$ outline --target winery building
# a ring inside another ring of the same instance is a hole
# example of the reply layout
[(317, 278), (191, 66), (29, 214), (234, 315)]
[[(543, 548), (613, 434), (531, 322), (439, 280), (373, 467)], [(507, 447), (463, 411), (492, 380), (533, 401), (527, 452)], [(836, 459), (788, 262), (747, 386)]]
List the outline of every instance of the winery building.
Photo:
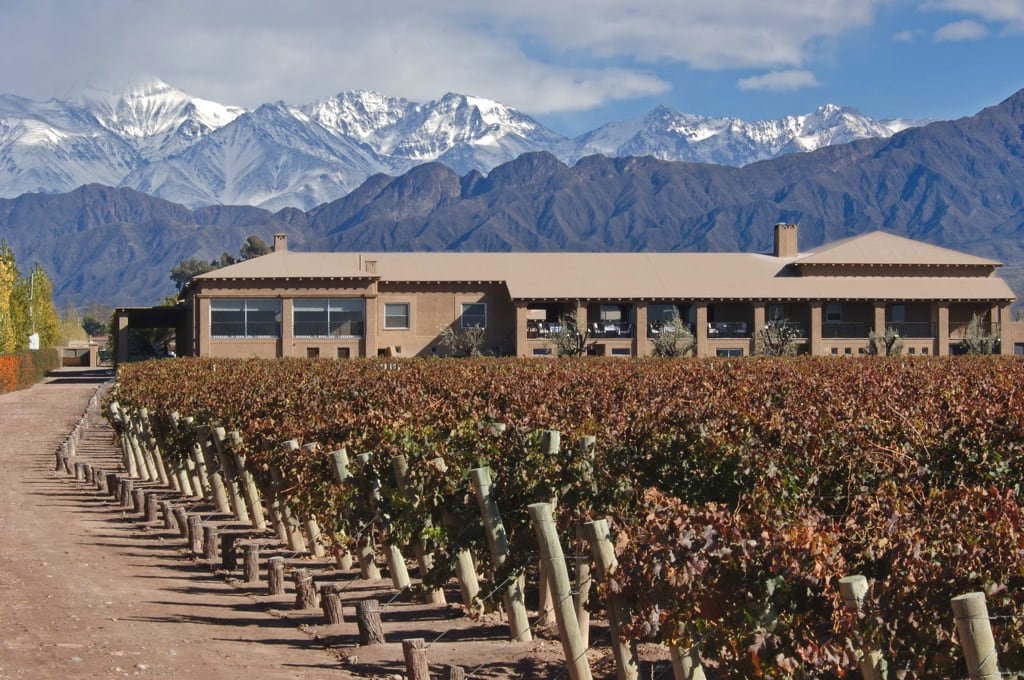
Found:
[(754, 352), (757, 332), (773, 319), (792, 327), (800, 352), (818, 355), (857, 355), (865, 350), (870, 332), (896, 331), (907, 354), (945, 355), (957, 352), (972, 317), (978, 316), (987, 332), (1001, 336), (1000, 353), (1024, 353), (1024, 332), (1010, 320), (1014, 294), (996, 272), (1001, 263), (877, 231), (824, 245), (804, 253), (797, 250), (797, 225), (778, 224), (772, 253), (334, 253), (289, 251), (286, 235), (275, 235), (274, 252), (195, 277), (183, 293), (186, 318), (177, 341), (178, 354), (231, 357), (308, 357), (427, 356), (444, 353), (439, 337), (444, 327), (485, 329), (483, 347), (488, 353), (527, 357), (553, 354), (552, 336), (566, 319), (574, 317), (591, 353), (626, 356), (652, 355), (656, 338), (673, 319), (687, 324), (695, 338), (697, 356), (743, 356)]

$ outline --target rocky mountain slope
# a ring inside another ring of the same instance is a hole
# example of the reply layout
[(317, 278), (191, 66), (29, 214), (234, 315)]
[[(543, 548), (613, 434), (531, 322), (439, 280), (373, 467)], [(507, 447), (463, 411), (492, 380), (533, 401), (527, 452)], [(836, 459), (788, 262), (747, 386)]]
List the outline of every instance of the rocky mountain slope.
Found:
[(250, 233), (269, 239), (275, 231), (288, 232), (291, 248), (305, 250), (363, 249), (388, 250), (769, 251), (775, 221), (799, 223), (801, 249), (877, 229), (1004, 261), (1003, 275), (1019, 293), (1024, 293), (1024, 89), (998, 105), (966, 118), (907, 130), (885, 139), (867, 139), (748, 165), (742, 168), (663, 161), (650, 157), (608, 158), (591, 155), (570, 167), (550, 152), (527, 153), (488, 172), (458, 173), (438, 162), (419, 165), (401, 176), (374, 175), (345, 197), (306, 212), (294, 209), (272, 212), (252, 207), (214, 207), (191, 209), (127, 189), (89, 186), (61, 195), (27, 195), (0, 201), (0, 236), (12, 245), (20, 263), (38, 261), (53, 274), (60, 303), (149, 304), (172, 291), (168, 271), (184, 257), (216, 258), (223, 251), (235, 252)]

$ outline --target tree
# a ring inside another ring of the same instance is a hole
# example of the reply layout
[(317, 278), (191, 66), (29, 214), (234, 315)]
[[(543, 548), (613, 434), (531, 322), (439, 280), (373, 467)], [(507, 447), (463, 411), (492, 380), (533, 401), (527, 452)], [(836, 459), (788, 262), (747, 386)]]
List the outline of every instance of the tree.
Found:
[(869, 334), (868, 344), (866, 351), (868, 355), (887, 356), (895, 356), (902, 353), (904, 345), (897, 332), (892, 327), (888, 327), (883, 335), (879, 335), (873, 329)]
[(8, 353), (14, 351), (16, 341), (11, 297), (15, 286), (20, 276), (15, 261), (13, 253), (5, 242), (0, 242), (0, 353)]
[(799, 330), (785, 318), (772, 318), (763, 328), (758, 330), (755, 340), (755, 354), (762, 356), (769, 356), (778, 357), (795, 355), (797, 351), (797, 345), (796, 341), (799, 336)]
[(181, 291), (189, 281), (196, 276), (212, 271), (217, 268), (213, 264), (194, 258), (190, 258), (180, 262), (179, 265), (172, 269), (170, 273), (170, 277)]
[(696, 340), (686, 324), (682, 320), (677, 310), (672, 310), (661, 326), (657, 335), (653, 336), (654, 355), (672, 357), (690, 355), (696, 346)]
[(243, 261), (271, 253), (271, 249), (258, 235), (250, 235), (241, 248), (240, 254)]
[(988, 332), (980, 315), (974, 314), (965, 331), (965, 336), (960, 342), (960, 348), (968, 355), (984, 355), (993, 354), (1000, 339), (998, 335)]
[(96, 317), (87, 313), (83, 318), (81, 324), (89, 337), (102, 335), (106, 333), (108, 328), (108, 324)]
[(271, 249), (259, 236), (250, 235), (240, 249), (240, 258), (236, 258), (226, 251), (222, 252), (220, 256), (208, 262), (195, 258), (190, 258), (183, 260), (170, 271), (170, 277), (180, 291), (196, 276), (249, 259), (270, 253)]
[(558, 330), (551, 332), (547, 337), (548, 342), (552, 344), (558, 356), (579, 356), (587, 353), (588, 346), (589, 332), (580, 332), (578, 326), (576, 312), (574, 311), (560, 317), (558, 324)]
[(486, 335), (486, 329), (479, 326), (468, 328), (457, 328), (453, 326), (447, 326), (441, 329), (438, 341), (438, 345), (447, 352), (455, 356), (482, 356)]

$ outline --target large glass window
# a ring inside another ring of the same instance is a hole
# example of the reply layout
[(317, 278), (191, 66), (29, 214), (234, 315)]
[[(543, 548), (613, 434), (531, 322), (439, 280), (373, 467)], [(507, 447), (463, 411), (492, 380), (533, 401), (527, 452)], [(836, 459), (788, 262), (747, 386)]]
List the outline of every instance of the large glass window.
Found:
[(211, 303), (211, 337), (279, 338), (280, 334), (281, 301), (276, 299), (213, 299)]
[(409, 309), (409, 303), (384, 303), (384, 329), (408, 329), (410, 326)]
[(365, 306), (363, 298), (344, 298), (340, 299), (296, 299), (293, 303), (293, 332), (296, 337), (361, 337), (364, 332), (364, 320)]
[(461, 326), (463, 329), (474, 328), (487, 328), (487, 310), (486, 303), (462, 303)]

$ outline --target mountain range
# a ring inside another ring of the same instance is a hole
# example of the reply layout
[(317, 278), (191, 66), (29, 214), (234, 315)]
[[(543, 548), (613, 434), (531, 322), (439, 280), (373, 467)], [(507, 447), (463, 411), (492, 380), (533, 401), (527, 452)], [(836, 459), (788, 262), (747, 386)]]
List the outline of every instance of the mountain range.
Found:
[(63, 194), (28, 194), (0, 201), (0, 236), (11, 245), (20, 264), (39, 262), (53, 276), (58, 304), (150, 304), (174, 291), (168, 271), (184, 258), (216, 259), (224, 250), (235, 254), (250, 233), (269, 240), (276, 231), (289, 233), (290, 248), (301, 250), (622, 251), (771, 251), (773, 224), (780, 221), (800, 224), (800, 249), (878, 229), (1005, 262), (1001, 274), (1020, 295), (1024, 292), (1024, 90), (974, 116), (907, 129), (890, 137), (864, 139), (737, 167), (661, 160), (650, 156), (614, 158), (590, 155), (570, 165), (550, 152), (528, 152), (485, 173), (473, 169), (462, 174), (439, 162), (423, 163), (400, 175), (374, 174), (346, 196), (307, 211), (289, 207), (275, 212), (252, 206), (211, 206), (193, 209), (125, 187), (87, 185)]
[(593, 153), (613, 157), (649, 155), (662, 160), (711, 163), (736, 166), (864, 138), (884, 137), (927, 121), (876, 120), (850, 109), (826, 104), (812, 113), (750, 123), (734, 118), (711, 118), (660, 107), (637, 119), (610, 123), (569, 140), (515, 109), (487, 99), (451, 93), (425, 104), (367, 91), (351, 91), (307, 105), (267, 103), (249, 111), (196, 98), (158, 80), (113, 93), (91, 88), (68, 100), (34, 101), (10, 95), (0, 97), (0, 197), (11, 198), (27, 193), (63, 193), (89, 183), (127, 187), (193, 208), (211, 205), (250, 205), (275, 210), (290, 207), (306, 210), (343, 197), (376, 173), (399, 175), (422, 163), (438, 161), (458, 173), (486, 172), (527, 152), (547, 151), (569, 165)]

